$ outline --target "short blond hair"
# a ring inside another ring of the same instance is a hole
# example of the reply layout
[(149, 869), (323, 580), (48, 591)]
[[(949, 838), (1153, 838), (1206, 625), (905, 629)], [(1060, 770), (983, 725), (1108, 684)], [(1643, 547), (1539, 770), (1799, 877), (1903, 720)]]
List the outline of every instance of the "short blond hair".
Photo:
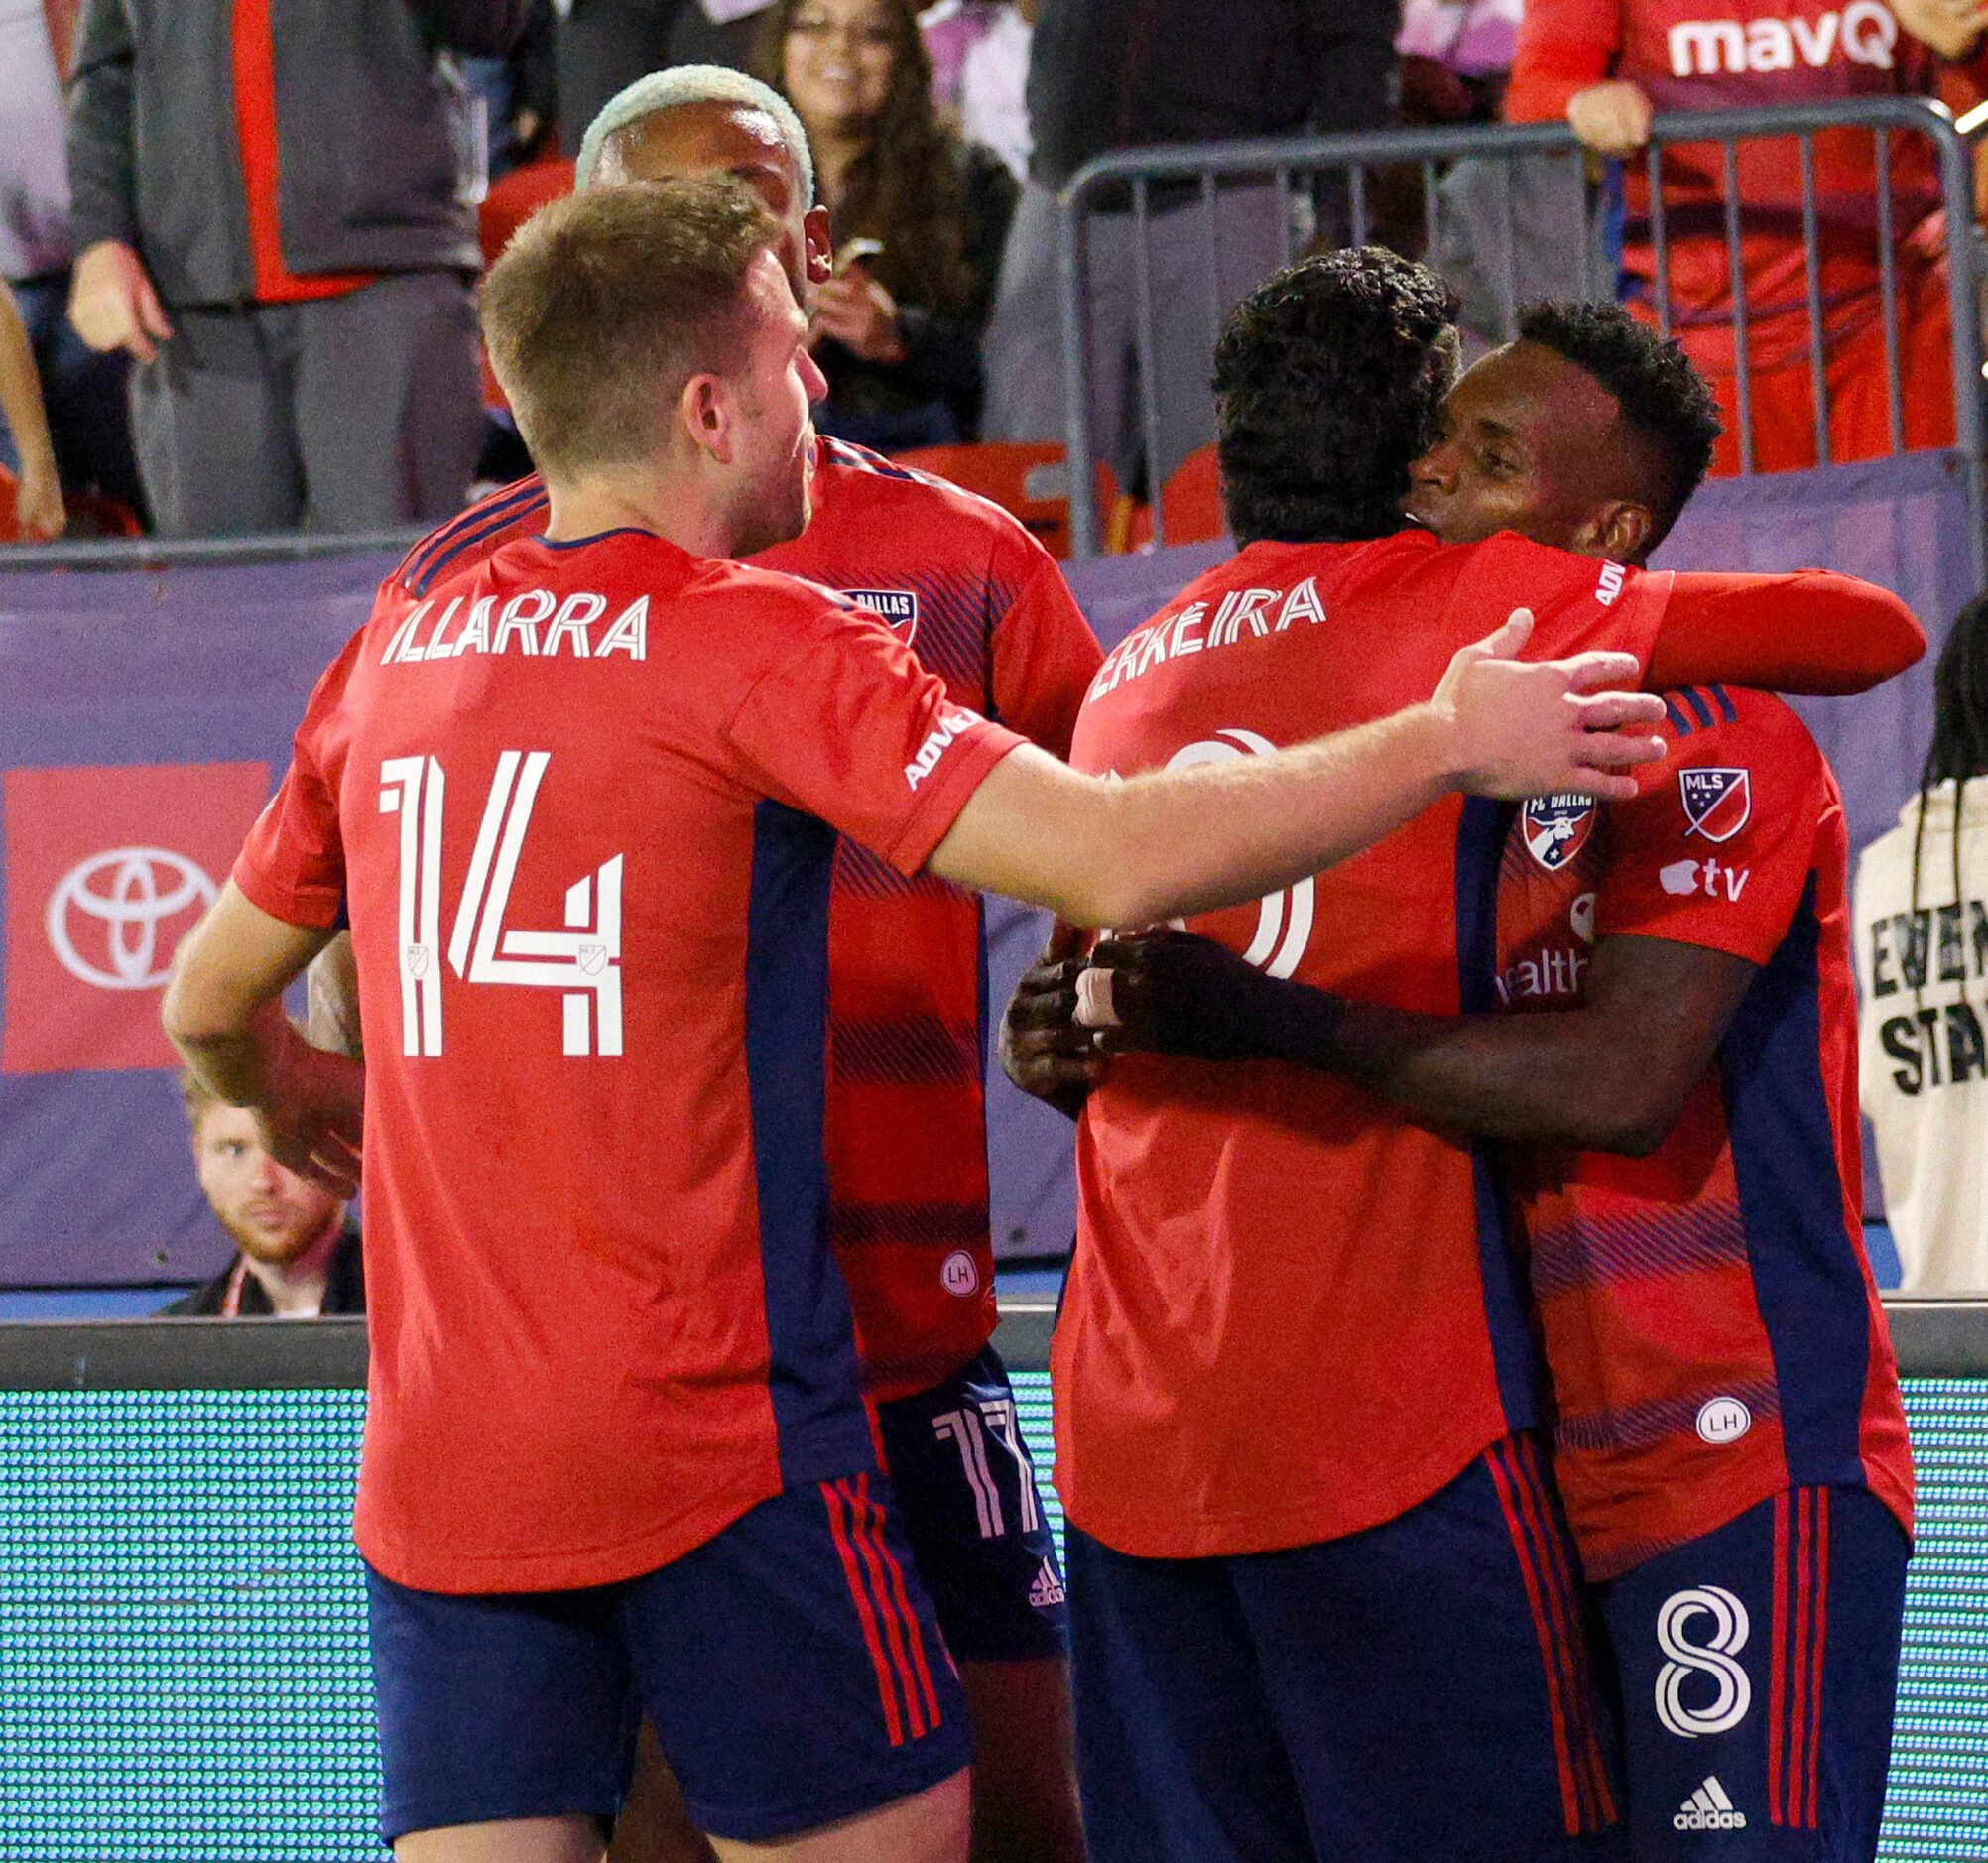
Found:
[(516, 234), (483, 283), (480, 315), (491, 363), (537, 464), (556, 478), (652, 458), (659, 447), (658, 415), (695, 374), (735, 367), (749, 339), (745, 310), (745, 276), (758, 252), (776, 245), (781, 230), (753, 191), (731, 178), (644, 182), (567, 196), (538, 211)]

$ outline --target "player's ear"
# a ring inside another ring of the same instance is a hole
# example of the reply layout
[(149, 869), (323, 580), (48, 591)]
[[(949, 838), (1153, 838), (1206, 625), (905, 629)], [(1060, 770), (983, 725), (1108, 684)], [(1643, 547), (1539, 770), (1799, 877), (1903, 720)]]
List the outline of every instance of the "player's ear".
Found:
[(833, 274), (833, 248), (829, 213), (825, 206), (817, 205), (808, 209), (804, 219), (806, 276), (809, 285), (818, 285), (827, 281)]
[(719, 466), (731, 464), (735, 438), (736, 411), (732, 397), (721, 377), (705, 372), (691, 377), (684, 385), (677, 406), (678, 425), (694, 448)]
[(1598, 554), (1616, 561), (1630, 563), (1640, 562), (1655, 527), (1654, 516), (1647, 506), (1635, 501), (1617, 500), (1601, 506), (1582, 528), (1582, 539), (1574, 547), (1582, 554)]

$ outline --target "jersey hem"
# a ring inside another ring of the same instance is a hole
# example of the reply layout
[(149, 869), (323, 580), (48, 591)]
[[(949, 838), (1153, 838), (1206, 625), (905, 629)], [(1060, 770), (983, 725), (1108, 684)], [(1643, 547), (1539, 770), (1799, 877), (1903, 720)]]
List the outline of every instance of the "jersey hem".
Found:
[[(1092, 1540), (1125, 1556), (1164, 1559), (1240, 1556), (1337, 1541), (1391, 1523), (1424, 1504), (1460, 1476), (1494, 1444), (1528, 1428), (1499, 1419), (1468, 1446), (1429, 1458), (1400, 1487), (1392, 1486), (1349, 1515), (1342, 1488), (1330, 1503), (1311, 1498), (1270, 1520), (1261, 1512), (1202, 1516), (1183, 1537), (1177, 1519), (1167, 1531), (1150, 1519), (1112, 1521), (1091, 1510), (1085, 1498), (1063, 1493), (1064, 1516)], [(1068, 1458), (1059, 1452), (1056, 1465), (1076, 1459), (1073, 1449)]]
[[(384, 1577), (406, 1588), (442, 1595), (478, 1596), (577, 1591), (638, 1578), (676, 1562), (718, 1537), (754, 1509), (798, 1486), (814, 1486), (814, 1478), (793, 1485), (775, 1477), (722, 1504), (722, 1519), (692, 1532), (679, 1524), (604, 1548), (526, 1554), (450, 1549), (441, 1560), (413, 1552), (355, 1519), (354, 1539), (362, 1558)], [(837, 1479), (870, 1471), (874, 1463), (860, 1460), (819, 1479)]]
[(1810, 1484), (1782, 1480), (1768, 1484), (1750, 1500), (1719, 1511), (1717, 1517), (1680, 1536), (1654, 1542), (1644, 1542), (1624, 1551), (1634, 1555), (1591, 1559), (1575, 1532), (1576, 1548), (1580, 1551), (1584, 1580), (1591, 1584), (1604, 1584), (1626, 1577), (1651, 1561), (1670, 1554), (1713, 1535), (1756, 1508), (1799, 1487), (1816, 1486), (1868, 1493), (1891, 1513), (1911, 1545), (1916, 1544), (1910, 1504), (1902, 1509), (1898, 1498), (1886, 1491), (1892, 1484), (1878, 1482), (1866, 1476), (1864, 1480), (1839, 1480)]

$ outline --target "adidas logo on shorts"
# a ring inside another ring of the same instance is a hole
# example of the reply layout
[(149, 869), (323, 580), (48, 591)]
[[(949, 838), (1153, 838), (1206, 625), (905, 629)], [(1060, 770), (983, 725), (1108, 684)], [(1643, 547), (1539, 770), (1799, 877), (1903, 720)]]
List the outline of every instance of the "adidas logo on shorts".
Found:
[(1030, 1601), (1033, 1607), (1042, 1608), (1066, 1603), (1065, 1588), (1051, 1561), (1046, 1557), (1038, 1574), (1031, 1586)]
[(1745, 1814), (1737, 1809), (1715, 1776), (1707, 1778), (1673, 1817), (1674, 1827), (1680, 1831), (1719, 1831), (1744, 1829), (1748, 1823)]

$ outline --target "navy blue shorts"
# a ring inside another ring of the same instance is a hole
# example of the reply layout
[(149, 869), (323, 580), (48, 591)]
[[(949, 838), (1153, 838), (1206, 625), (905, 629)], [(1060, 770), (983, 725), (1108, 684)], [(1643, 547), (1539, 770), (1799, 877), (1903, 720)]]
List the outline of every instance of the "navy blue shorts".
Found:
[(1575, 1580), (1572, 1550), (1537, 1444), (1519, 1436), (1497, 1444), (1436, 1495), (1393, 1522), (1340, 1539), (1287, 1551), (1193, 1561), (1132, 1558), (1068, 1530), (1077, 1754), (1092, 1863), (1599, 1863), (1625, 1855), (1613, 1738)]
[(1725, 1863), (1866, 1863), (1876, 1855), (1897, 1691), (1908, 1542), (1885, 1504), (1861, 1489), (1810, 1487), (1772, 1497), (1710, 1535), (1655, 1556), (1599, 1588), (1607, 1636), (1621, 1678), (1630, 1827), (1636, 1860), (1715, 1858)]
[(991, 1346), (953, 1376), (929, 1392), (878, 1407), (886, 1462), (898, 1493), (903, 1523), (949, 1649), (962, 1662), (997, 1662), (1063, 1657), (1069, 1646), (1063, 1577), (1021, 1429), (1012, 1386), (1003, 1363)]
[(940, 1782), (969, 1763), (970, 1743), (960, 1686), (898, 1525), (896, 1500), (885, 1477), (864, 1475), (790, 1491), (754, 1509), (695, 1551), (645, 1576), (583, 1591), (451, 1596), (406, 1588), (368, 1569), (372, 1658), (385, 1779), (381, 1825), (384, 1838), (466, 1822), (578, 1814), (614, 1818), (628, 1785), (639, 1718), (648, 1711), (696, 1826), (719, 1837), (764, 1842), (871, 1809)]

